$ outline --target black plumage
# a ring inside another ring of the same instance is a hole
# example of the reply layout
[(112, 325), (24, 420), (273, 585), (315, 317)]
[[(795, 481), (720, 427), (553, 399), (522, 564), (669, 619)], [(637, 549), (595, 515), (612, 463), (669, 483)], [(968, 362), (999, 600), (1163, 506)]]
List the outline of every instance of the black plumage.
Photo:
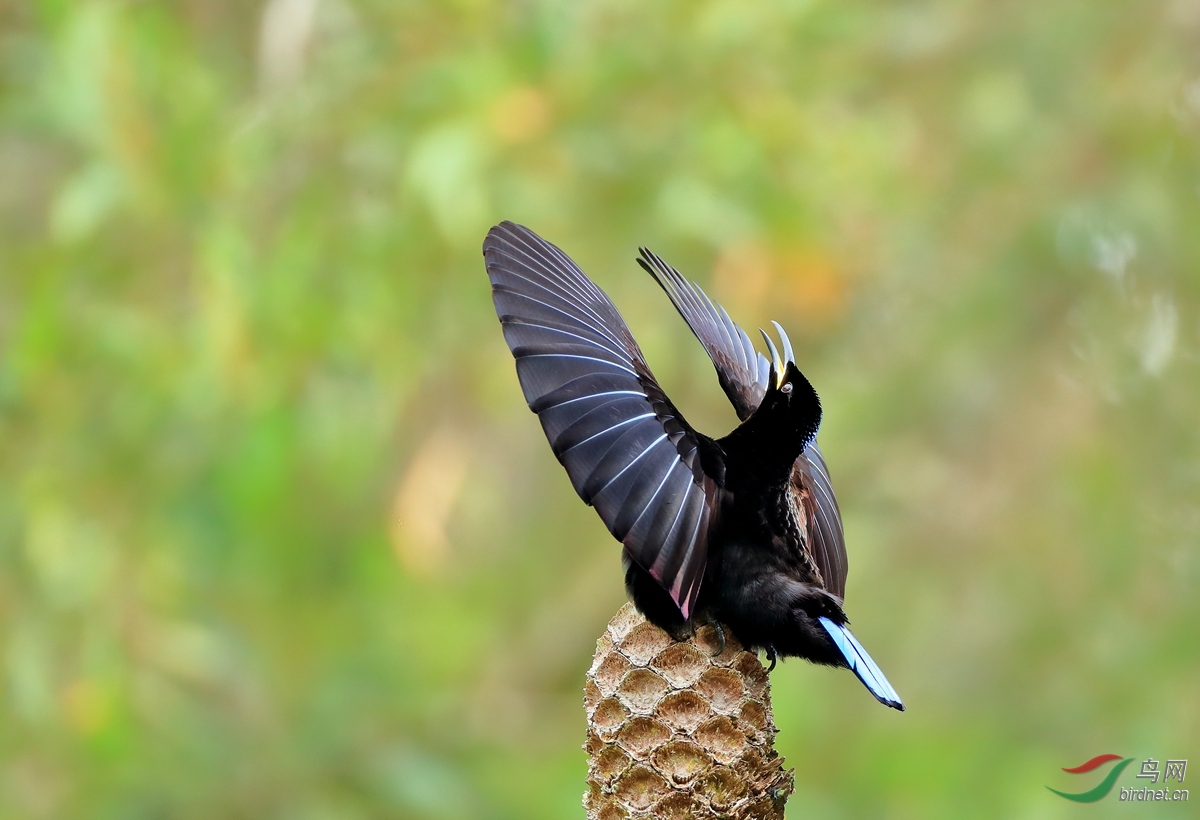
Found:
[(562, 251), (524, 227), (506, 221), (491, 230), (482, 246), (495, 304), (528, 406), (538, 415), (553, 450), (583, 501), (594, 507), (615, 538), (623, 544), (627, 589), (636, 606), (653, 622), (680, 638), (701, 622), (726, 623), (746, 646), (764, 649), (774, 664), (776, 656), (797, 656), (822, 664), (851, 668), (881, 702), (903, 710), (899, 696), (847, 628), (842, 606), (847, 566), (841, 519), (825, 463), (815, 441), (822, 410), (815, 390), (794, 363), (790, 341), (777, 323), (784, 356), (764, 332), (772, 360), (757, 352), (748, 337), (701, 289), (644, 247), (638, 262), (661, 286), (709, 354), (741, 422), (730, 434), (716, 440), (694, 430), (664, 394), (615, 305)]

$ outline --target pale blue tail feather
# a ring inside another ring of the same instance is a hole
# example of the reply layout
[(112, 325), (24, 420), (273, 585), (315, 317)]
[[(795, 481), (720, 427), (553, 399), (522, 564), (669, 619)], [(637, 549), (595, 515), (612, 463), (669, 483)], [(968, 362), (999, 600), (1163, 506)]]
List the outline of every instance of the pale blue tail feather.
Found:
[(844, 626), (836, 624), (826, 617), (820, 617), (819, 621), (828, 633), (843, 656), (849, 668), (880, 702), (888, 706), (903, 711), (905, 707), (894, 689), (878, 666), (850, 631)]

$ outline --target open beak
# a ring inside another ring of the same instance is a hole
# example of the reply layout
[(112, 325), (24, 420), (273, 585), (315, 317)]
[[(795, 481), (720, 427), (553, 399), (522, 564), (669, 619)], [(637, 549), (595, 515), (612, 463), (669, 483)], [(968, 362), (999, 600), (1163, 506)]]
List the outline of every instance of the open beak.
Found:
[(760, 327), (760, 332), (765, 340), (772, 358), (772, 370), (775, 376), (775, 382), (774, 387), (777, 389), (781, 387), (786, 377), (786, 365), (790, 363), (794, 364), (794, 352), (789, 338), (779, 322), (771, 321), (779, 334), (784, 348), (784, 355), (781, 359), (779, 351), (770, 337)]

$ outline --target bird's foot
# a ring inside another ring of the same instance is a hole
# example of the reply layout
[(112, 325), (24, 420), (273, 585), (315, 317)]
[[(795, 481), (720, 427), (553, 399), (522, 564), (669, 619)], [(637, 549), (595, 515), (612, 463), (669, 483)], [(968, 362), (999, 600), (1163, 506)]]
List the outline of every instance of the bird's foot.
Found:
[(710, 623), (714, 630), (718, 639), (718, 647), (716, 651), (712, 653), (712, 657), (718, 657), (725, 651), (726, 645), (726, 636), (722, 625), (714, 618)]
[(776, 666), (777, 660), (777, 654), (775, 648), (769, 644), (765, 649), (765, 653), (770, 662), (770, 664), (767, 669), (768, 673), (772, 672)]

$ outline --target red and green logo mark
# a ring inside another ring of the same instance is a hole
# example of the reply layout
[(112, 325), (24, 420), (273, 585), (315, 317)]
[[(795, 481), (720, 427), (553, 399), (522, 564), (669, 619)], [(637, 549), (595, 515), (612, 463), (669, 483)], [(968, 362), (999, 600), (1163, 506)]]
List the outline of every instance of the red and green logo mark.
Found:
[(1077, 802), (1095, 802), (1106, 796), (1111, 790), (1122, 771), (1132, 762), (1134, 758), (1123, 758), (1119, 755), (1113, 754), (1104, 754), (1095, 757), (1076, 767), (1063, 769), (1066, 773), (1079, 774), (1091, 772), (1113, 761), (1121, 761), (1112, 767), (1102, 781), (1090, 790), (1077, 793), (1068, 793), (1046, 786), (1053, 792), (1069, 800)]

